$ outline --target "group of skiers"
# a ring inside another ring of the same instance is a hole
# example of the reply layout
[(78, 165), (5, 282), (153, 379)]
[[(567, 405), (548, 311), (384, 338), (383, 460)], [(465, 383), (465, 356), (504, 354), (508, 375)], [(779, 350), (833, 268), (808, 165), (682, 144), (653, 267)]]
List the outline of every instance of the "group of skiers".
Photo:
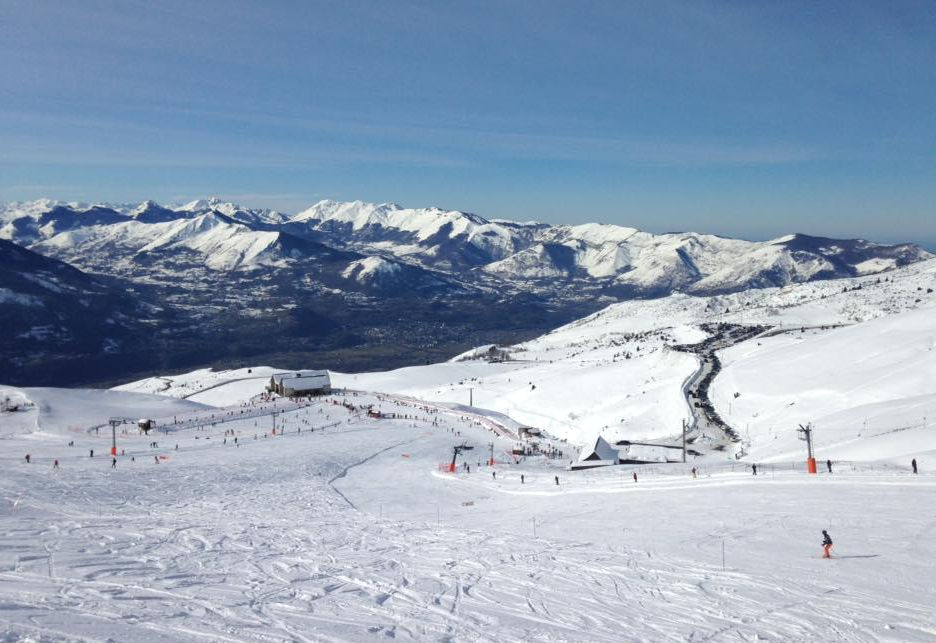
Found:
[[(913, 474), (918, 474), (918, 467), (917, 462), (915, 458), (911, 459), (911, 468)], [(827, 459), (826, 464), (828, 473), (833, 473), (832, 461), (829, 459)], [(752, 475), (757, 476), (757, 463), (752, 463), (751, 467), (752, 471)], [(692, 470), (692, 474), (695, 479), (696, 476), (696, 470), (694, 467)]]
[[(832, 473), (832, 461), (829, 459), (827, 459), (826, 464), (828, 473)], [(752, 470), (752, 475), (757, 476), (757, 464), (753, 462), (751, 466)]]

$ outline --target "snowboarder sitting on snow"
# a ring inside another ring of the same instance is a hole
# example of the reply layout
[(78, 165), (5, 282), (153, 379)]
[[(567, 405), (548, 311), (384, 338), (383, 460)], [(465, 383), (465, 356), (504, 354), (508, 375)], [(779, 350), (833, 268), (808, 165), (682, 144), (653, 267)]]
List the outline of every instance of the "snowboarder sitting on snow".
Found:
[(826, 530), (822, 530), (823, 538), (822, 547), (823, 545), (824, 552), (822, 558), (831, 558), (830, 552), (833, 545), (833, 541)]

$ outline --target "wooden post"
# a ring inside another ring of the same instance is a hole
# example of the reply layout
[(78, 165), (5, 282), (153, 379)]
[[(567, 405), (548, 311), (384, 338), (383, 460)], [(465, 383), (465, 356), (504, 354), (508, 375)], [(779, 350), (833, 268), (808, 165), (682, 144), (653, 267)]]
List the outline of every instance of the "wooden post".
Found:
[(684, 417), (682, 420), (682, 463), (686, 463), (686, 437), (687, 427), (688, 423)]

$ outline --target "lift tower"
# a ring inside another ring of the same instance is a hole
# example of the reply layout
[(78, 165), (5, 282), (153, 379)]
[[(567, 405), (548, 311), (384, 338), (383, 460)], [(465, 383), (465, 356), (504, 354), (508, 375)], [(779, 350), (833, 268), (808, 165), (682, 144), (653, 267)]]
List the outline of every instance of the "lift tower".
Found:
[(805, 426), (801, 425), (798, 431), (801, 434), (798, 439), (806, 441), (808, 454), (807, 469), (809, 474), (817, 474), (816, 462), (814, 457), (812, 439), (813, 428), (811, 423), (809, 423)]
[(449, 472), (453, 473), (455, 472), (456, 462), (457, 456), (464, 451), (472, 450), (475, 447), (465, 444), (460, 445), (455, 445), (453, 448), (453, 457), (449, 467)]

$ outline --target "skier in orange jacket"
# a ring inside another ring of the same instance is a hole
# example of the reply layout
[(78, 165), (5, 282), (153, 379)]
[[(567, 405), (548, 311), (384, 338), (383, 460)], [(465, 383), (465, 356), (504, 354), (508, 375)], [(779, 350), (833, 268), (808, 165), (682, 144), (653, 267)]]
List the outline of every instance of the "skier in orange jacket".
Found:
[(833, 541), (826, 530), (822, 530), (823, 538), (822, 544), (824, 552), (822, 558), (831, 558), (830, 552), (833, 545)]

